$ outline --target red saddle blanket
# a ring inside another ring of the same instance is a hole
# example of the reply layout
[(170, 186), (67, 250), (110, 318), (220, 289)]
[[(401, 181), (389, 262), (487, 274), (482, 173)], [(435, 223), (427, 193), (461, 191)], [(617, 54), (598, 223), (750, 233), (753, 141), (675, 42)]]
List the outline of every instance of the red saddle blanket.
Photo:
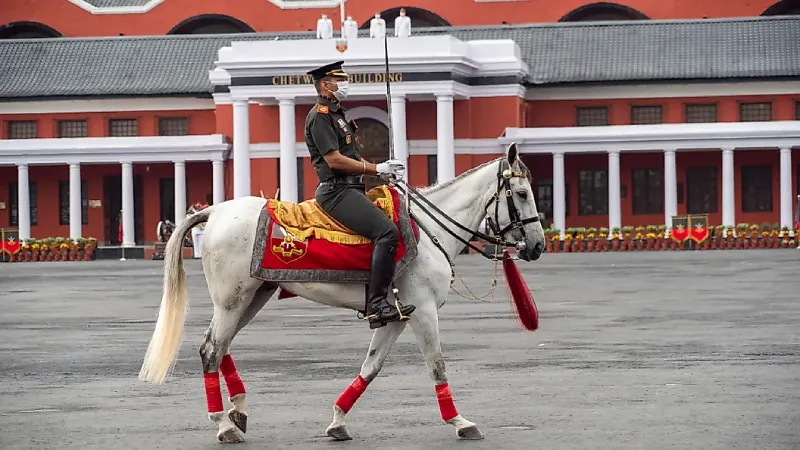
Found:
[[(262, 211), (256, 231), (254, 251), (251, 267), (251, 276), (266, 281), (281, 282), (329, 282), (368, 283), (373, 245), (369, 239), (358, 235), (337, 222), (325, 213), (313, 199), (300, 203), (280, 202), (270, 198)], [(397, 264), (396, 275), (416, 256), (416, 245), (419, 238), (419, 229), (410, 218), (396, 189), (386, 186), (378, 186), (366, 194), (398, 226), (400, 237), (395, 260)]]

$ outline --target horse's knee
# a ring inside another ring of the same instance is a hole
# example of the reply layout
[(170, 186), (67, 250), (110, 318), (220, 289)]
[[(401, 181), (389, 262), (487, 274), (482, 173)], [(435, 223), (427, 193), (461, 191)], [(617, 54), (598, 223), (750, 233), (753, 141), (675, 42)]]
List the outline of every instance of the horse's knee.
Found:
[(429, 369), (429, 375), (438, 385), (447, 381), (445, 364), (444, 359), (440, 353), (431, 363)]
[(204, 373), (214, 372), (218, 371), (219, 365), (221, 361), (221, 357), (219, 349), (209, 332), (207, 332), (203, 341), (199, 348), (199, 352)]

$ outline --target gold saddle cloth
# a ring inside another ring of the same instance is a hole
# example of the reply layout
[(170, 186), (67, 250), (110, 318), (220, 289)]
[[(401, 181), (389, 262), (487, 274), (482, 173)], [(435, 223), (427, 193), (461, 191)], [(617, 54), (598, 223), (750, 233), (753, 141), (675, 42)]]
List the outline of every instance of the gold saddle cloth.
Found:
[[(267, 207), (271, 210), (273, 219), (289, 233), (297, 239), (306, 240), (310, 235), (335, 243), (353, 245), (372, 243), (370, 239), (359, 235), (338, 222), (326, 213), (313, 198), (299, 203), (268, 199)], [(366, 196), (391, 219), (395, 220), (395, 206), (391, 192), (387, 186), (381, 185), (369, 190)]]

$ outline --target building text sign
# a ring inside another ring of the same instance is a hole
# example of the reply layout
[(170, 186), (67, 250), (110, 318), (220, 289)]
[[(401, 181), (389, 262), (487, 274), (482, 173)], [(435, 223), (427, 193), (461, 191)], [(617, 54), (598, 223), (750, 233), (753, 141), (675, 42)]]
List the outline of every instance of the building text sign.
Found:
[[(304, 74), (302, 75), (282, 75), (269, 77), (269, 84), (277, 86), (292, 85), (298, 85), (313, 84), (313, 79), (311, 75)], [(349, 74), (349, 79), (350, 83), (359, 84), (386, 83), (386, 73), (358, 73), (356, 74)], [(389, 82), (402, 82), (404, 77), (404, 73), (389, 73)]]

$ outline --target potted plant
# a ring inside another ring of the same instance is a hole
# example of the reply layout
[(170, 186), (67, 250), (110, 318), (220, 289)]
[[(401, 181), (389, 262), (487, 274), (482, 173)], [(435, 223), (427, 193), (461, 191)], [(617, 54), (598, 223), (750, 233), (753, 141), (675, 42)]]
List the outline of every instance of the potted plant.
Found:
[(608, 250), (609, 229), (605, 227), (601, 227), (599, 230), (597, 244), (597, 251), (607, 252)]
[(596, 249), (596, 242), (597, 228), (590, 227), (586, 229), (586, 251), (590, 252), (594, 252)]
[(621, 234), (622, 232), (620, 227), (614, 227), (612, 230), (612, 249), (617, 252), (620, 248), (620, 244)]
[(84, 253), (84, 260), (87, 261), (91, 260), (93, 258), (94, 250), (96, 246), (96, 238), (87, 238), (85, 242)]
[(563, 242), (562, 247), (564, 252), (572, 252), (572, 245), (573, 237), (575, 233), (575, 228), (567, 228), (565, 233)]
[(550, 228), (551, 234), (549, 239), (551, 246), (553, 252), (560, 252), (561, 248), (560, 229), (553, 227)]

